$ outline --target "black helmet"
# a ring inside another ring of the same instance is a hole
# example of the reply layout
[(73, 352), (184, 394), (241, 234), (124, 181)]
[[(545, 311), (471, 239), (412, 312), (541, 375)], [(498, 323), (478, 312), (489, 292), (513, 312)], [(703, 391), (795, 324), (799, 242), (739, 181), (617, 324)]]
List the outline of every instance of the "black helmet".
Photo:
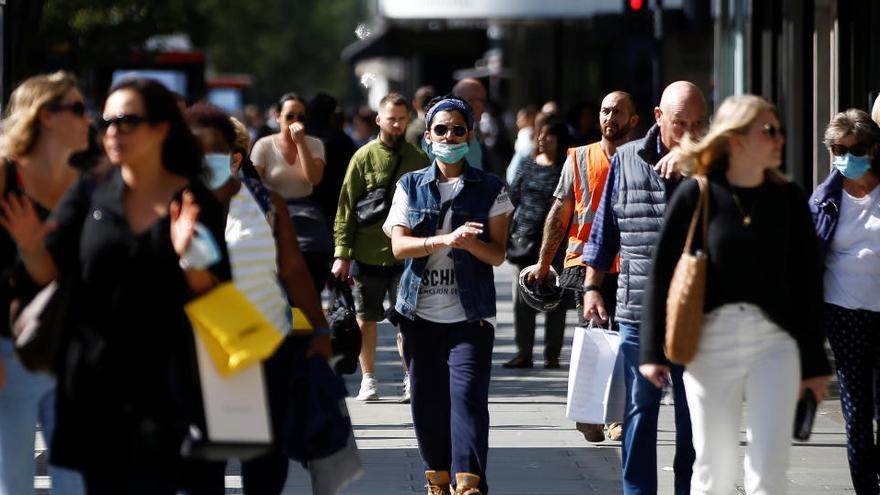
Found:
[(521, 298), (531, 307), (537, 311), (548, 312), (556, 308), (561, 302), (563, 293), (561, 288), (557, 284), (557, 273), (553, 267), (550, 267), (550, 272), (544, 282), (540, 284), (535, 281), (530, 283), (528, 280), (529, 273), (537, 269), (538, 265), (532, 265), (522, 269), (520, 273), (518, 285)]

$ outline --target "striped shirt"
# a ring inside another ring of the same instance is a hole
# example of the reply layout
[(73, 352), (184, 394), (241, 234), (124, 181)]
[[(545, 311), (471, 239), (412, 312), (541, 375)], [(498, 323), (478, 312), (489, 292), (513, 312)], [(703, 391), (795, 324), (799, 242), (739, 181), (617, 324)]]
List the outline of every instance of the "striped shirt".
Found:
[(276, 247), (273, 233), (258, 203), (245, 186), (241, 188), (230, 201), (225, 234), (235, 285), (256, 308), (283, 334), (288, 334), (290, 330), (288, 303), (278, 280)]

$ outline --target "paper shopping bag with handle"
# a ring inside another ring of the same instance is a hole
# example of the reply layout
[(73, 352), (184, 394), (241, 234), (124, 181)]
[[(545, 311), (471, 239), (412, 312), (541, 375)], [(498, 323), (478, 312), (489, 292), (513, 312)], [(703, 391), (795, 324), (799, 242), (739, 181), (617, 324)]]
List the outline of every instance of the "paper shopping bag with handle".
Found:
[(283, 340), (283, 336), (245, 297), (232, 282), (226, 282), (187, 304), (185, 309), (197, 336), (204, 344), (211, 358), (221, 375), (227, 377), (267, 358), (272, 355)]

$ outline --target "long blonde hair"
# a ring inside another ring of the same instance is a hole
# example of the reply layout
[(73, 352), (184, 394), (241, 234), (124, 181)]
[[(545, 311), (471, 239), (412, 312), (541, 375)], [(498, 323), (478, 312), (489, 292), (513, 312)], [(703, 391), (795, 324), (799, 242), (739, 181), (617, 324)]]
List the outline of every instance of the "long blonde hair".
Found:
[(59, 71), (54, 73), (34, 76), (29, 78), (20, 84), (13, 92), (3, 120), (0, 124), (0, 156), (11, 157), (26, 155), (32, 151), (40, 135), (39, 112), (49, 105), (59, 102), (68, 91), (77, 87), (77, 82), (73, 75), (63, 71)]
[[(690, 135), (686, 135), (680, 144), (680, 152), (684, 169), (690, 173), (704, 176), (714, 171), (726, 171), (729, 162), (730, 146), (730, 138), (735, 134), (742, 134), (763, 111), (770, 111), (778, 116), (777, 107), (760, 96), (752, 95), (729, 96), (724, 100), (714, 114), (710, 128), (706, 136), (699, 140), (694, 140)], [(777, 183), (789, 180), (775, 169), (766, 169), (765, 174), (767, 179)]]

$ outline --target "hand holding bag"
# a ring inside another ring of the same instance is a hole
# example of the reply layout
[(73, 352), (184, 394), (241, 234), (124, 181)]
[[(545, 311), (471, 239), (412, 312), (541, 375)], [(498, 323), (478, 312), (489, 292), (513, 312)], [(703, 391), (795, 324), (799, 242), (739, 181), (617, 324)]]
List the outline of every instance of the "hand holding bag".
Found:
[(385, 219), (390, 209), (392, 197), (390, 193), (393, 189), (393, 183), (402, 160), (402, 155), (398, 154), (397, 159), (391, 173), (388, 178), (388, 183), (383, 187), (377, 188), (367, 192), (363, 198), (357, 201), (355, 209), (356, 217), (358, 224), (368, 225), (376, 222)]
[[(699, 175), (695, 177), (699, 184), (700, 196), (691, 220), (683, 252), (675, 268), (670, 284), (666, 302), (666, 313), (664, 350), (669, 361), (679, 364), (687, 364), (692, 360), (696, 352), (704, 316), (704, 304), (708, 262), (708, 207), (709, 185), (707, 177)], [(691, 252), (692, 243), (698, 221), (702, 216), (702, 225), (703, 249)]]

